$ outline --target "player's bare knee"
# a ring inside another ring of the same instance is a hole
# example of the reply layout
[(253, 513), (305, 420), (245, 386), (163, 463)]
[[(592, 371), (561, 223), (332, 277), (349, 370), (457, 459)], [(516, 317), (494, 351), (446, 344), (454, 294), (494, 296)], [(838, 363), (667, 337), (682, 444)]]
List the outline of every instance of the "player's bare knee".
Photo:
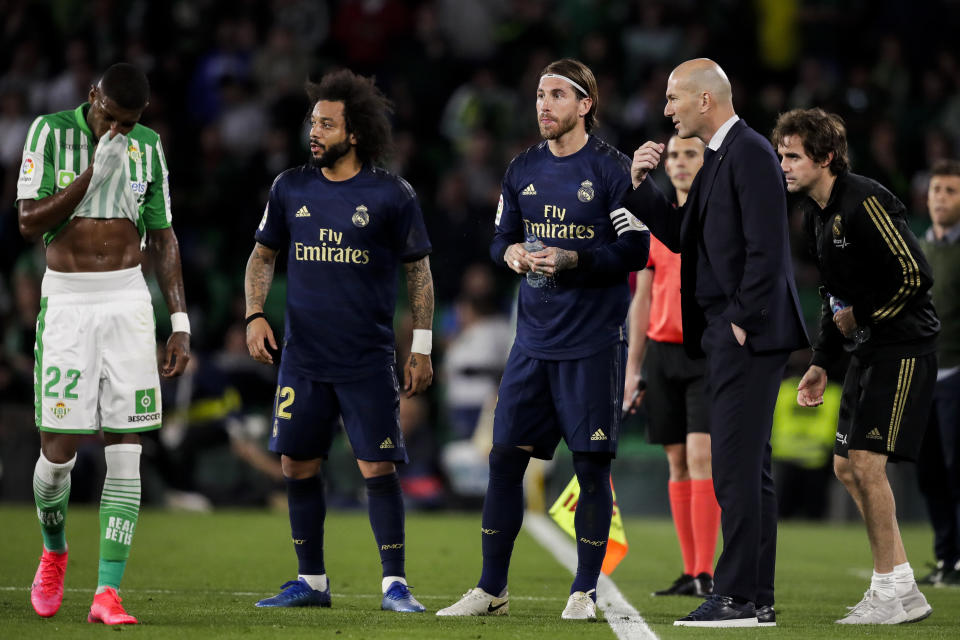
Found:
[(127, 444), (141, 444), (141, 438), (139, 433), (114, 433), (105, 431), (103, 434), (106, 445)]
[(686, 446), (681, 444), (664, 445), (664, 451), (665, 451), (668, 463), (670, 480), (674, 482), (682, 482), (690, 479), (690, 474), (688, 466), (688, 458)]
[(885, 484), (887, 480), (886, 473), (886, 465), (887, 459), (885, 455), (870, 451), (862, 450), (850, 450), (849, 455), (849, 463), (850, 471), (857, 486), (864, 489)]
[(44, 457), (50, 462), (57, 464), (62, 464), (67, 462), (74, 458), (77, 450), (77, 438), (79, 437), (74, 434), (66, 434), (47, 432), (41, 432), (41, 450)]
[(305, 460), (298, 460), (282, 454), (281, 459), (281, 468), (284, 477), (295, 480), (304, 479), (314, 476), (319, 472), (322, 460), (318, 458)]
[(689, 475), (694, 478), (707, 478), (711, 477), (711, 456), (709, 450), (705, 451), (699, 451), (689, 450), (687, 456), (687, 466), (689, 470)]
[(841, 456), (835, 455), (834, 458), (834, 471), (836, 476), (845, 486), (849, 487), (854, 483), (854, 479), (849, 459)]
[(358, 459), (357, 461), (361, 474), (365, 478), (372, 478), (391, 474), (396, 472), (396, 466), (394, 462), (390, 461), (367, 461)]

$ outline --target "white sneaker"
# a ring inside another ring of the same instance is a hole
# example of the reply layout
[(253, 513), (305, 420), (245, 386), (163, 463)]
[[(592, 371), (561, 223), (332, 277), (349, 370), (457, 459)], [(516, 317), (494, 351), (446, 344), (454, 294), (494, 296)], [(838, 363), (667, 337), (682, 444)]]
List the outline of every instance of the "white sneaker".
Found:
[(851, 608), (847, 616), (834, 622), (838, 624), (898, 624), (906, 621), (908, 616), (899, 597), (884, 598), (875, 591), (871, 589), (865, 592), (864, 597), (858, 604)]
[(508, 593), (505, 589), (499, 597), (491, 595), (480, 588), (476, 587), (466, 592), (460, 600), (448, 607), (437, 611), (436, 616), (471, 616), (504, 615), (509, 614), (509, 606)]
[(561, 618), (567, 620), (596, 620), (596, 606), (591, 596), (596, 590), (592, 589), (588, 592), (576, 591), (569, 596), (566, 606), (561, 615)]
[(899, 597), (907, 617), (905, 622), (918, 622), (930, 616), (933, 610), (915, 582), (909, 591)]

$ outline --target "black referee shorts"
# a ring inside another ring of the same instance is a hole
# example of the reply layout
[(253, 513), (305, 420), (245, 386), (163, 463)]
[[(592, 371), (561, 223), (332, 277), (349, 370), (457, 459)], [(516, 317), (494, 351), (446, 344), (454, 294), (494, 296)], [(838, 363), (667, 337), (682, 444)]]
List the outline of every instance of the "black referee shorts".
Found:
[(648, 417), (648, 439), (650, 443), (664, 445), (685, 443), (687, 433), (709, 433), (709, 424), (705, 394), (705, 359), (693, 360), (687, 356), (682, 345), (678, 344), (649, 340), (644, 358), (643, 373), (647, 386), (643, 402)]
[(936, 380), (937, 360), (935, 353), (911, 357), (864, 362), (855, 356), (851, 358), (843, 386), (834, 451), (839, 456), (848, 457), (848, 450), (867, 450), (887, 455), (892, 461), (917, 459), (927, 425)]

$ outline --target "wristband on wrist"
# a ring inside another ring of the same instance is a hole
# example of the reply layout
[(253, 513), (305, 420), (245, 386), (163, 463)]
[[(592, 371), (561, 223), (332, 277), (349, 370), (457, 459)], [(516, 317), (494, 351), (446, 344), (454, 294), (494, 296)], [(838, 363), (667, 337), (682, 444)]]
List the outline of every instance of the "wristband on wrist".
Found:
[(251, 314), (245, 318), (245, 326), (247, 326), (254, 320), (258, 318), (267, 318), (263, 312), (256, 312)]
[(190, 323), (188, 315), (186, 312), (174, 312), (170, 317), (172, 332), (184, 332), (190, 335)]
[(411, 348), (411, 352), (418, 353), (425, 355), (430, 355), (432, 348), (432, 330), (418, 329), (414, 329)]

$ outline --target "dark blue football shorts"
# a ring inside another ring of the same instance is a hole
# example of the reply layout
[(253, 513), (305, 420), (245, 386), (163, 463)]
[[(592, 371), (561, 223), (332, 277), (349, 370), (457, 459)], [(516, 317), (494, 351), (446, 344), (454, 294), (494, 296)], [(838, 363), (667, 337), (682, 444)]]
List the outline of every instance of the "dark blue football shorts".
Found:
[(572, 452), (616, 453), (622, 414), (626, 353), (626, 343), (618, 342), (588, 357), (572, 360), (544, 360), (528, 357), (516, 345), (512, 348), (500, 386), (495, 413), (493, 443), (506, 446), (533, 446), (533, 457), (551, 459), (558, 443), (562, 437)]
[(406, 450), (399, 424), (399, 385), (395, 366), (391, 365), (365, 379), (343, 383), (320, 382), (312, 380), (281, 364), (275, 401), (273, 422), (269, 450), (300, 460), (327, 458), (333, 439), (339, 428), (341, 420), (356, 458), (367, 461), (408, 462)]

